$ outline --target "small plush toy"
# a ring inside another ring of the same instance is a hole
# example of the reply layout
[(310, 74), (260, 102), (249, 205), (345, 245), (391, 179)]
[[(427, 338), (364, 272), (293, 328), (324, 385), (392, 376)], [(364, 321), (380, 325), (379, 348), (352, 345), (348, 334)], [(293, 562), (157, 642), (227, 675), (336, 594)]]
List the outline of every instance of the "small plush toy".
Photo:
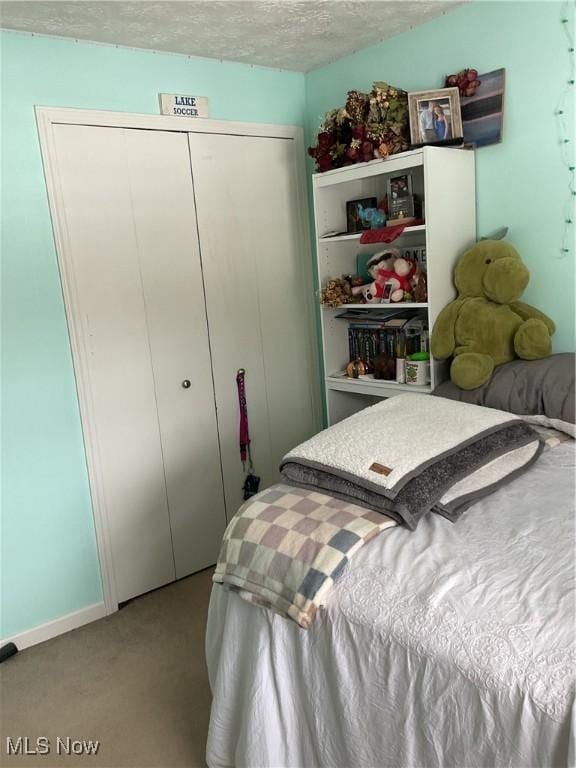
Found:
[(393, 302), (403, 301), (405, 293), (410, 293), (412, 289), (412, 279), (416, 272), (416, 266), (412, 261), (402, 258), (396, 258), (391, 269), (385, 270), (379, 270), (379, 279), (383, 284), (392, 283), (392, 292), (389, 299)]
[(368, 227), (371, 229), (377, 229), (385, 226), (386, 219), (384, 211), (380, 208), (365, 208), (359, 203), (357, 207), (359, 215), (364, 226)]
[(352, 287), (352, 294), (355, 296), (361, 294), (365, 302), (370, 303), (380, 303), (383, 292), (383, 288), (386, 281), (383, 276), (387, 271), (392, 270), (395, 260), (399, 257), (400, 253), (397, 248), (390, 248), (374, 254), (366, 264), (366, 270), (373, 280), (373, 282), (363, 285)]
[(501, 240), (482, 240), (462, 255), (455, 267), (454, 280), (459, 296), (441, 311), (434, 325), (431, 340), (431, 350), (434, 357), (440, 360), (452, 357), (451, 380), (462, 389), (468, 390), (477, 388), (489, 381), (495, 366), (508, 362), (516, 358), (531, 360), (543, 358), (551, 354), (551, 336), (555, 330), (554, 322), (543, 313), (529, 305), (518, 301), (529, 281), (529, 272), (514, 247)]
[(381, 299), (383, 290), (383, 286), (376, 282), (375, 282), (361, 286), (361, 293), (364, 303), (381, 303)]
[(413, 279), (414, 286), (413, 289), (413, 298), (416, 303), (425, 303), (428, 301), (427, 280), (427, 275), (425, 271), (420, 271)]

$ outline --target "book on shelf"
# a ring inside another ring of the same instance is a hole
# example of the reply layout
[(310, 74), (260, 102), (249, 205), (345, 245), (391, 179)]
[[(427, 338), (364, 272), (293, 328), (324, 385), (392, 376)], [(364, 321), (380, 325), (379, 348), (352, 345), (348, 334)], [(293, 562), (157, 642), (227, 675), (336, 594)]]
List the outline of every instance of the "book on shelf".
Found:
[(397, 317), (393, 317), (386, 320), (383, 327), (397, 329), (399, 330), (405, 327), (409, 322), (410, 318)]
[(360, 237), (360, 232), (356, 233), (352, 233), (347, 231), (339, 231), (335, 230), (331, 231), (325, 233), (325, 234), (321, 235), (319, 239), (328, 239), (328, 238), (344, 236), (354, 234), (358, 234)]
[(399, 308), (395, 310), (363, 309), (349, 309), (336, 315), (336, 318), (364, 324), (377, 324), (384, 327), (402, 328), (414, 315), (414, 309), (410, 310), (403, 308)]

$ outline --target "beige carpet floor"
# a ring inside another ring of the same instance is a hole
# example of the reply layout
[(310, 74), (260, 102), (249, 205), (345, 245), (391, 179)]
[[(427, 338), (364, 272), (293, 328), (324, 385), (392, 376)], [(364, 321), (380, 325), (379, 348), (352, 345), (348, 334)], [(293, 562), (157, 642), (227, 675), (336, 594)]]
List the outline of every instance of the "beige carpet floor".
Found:
[[(211, 700), (205, 664), (204, 636), (212, 573), (210, 569), (136, 599), (111, 616), (24, 651), (0, 665), (1, 705), (0, 722), (1, 726), (0, 763), (7, 766), (56, 765), (105, 768), (186, 766), (190, 768), (205, 766), (205, 748)], [(49, 737), (53, 749), (57, 738), (100, 740), (97, 756), (6, 756), (6, 736), (28, 736), (32, 745), (38, 737)]]

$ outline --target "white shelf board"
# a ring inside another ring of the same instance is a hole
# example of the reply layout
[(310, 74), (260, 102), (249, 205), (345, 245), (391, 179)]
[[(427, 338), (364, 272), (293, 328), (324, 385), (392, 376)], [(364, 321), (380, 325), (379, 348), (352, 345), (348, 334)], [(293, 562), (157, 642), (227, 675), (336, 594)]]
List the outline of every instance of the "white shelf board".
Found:
[(423, 148), (396, 154), (384, 159), (378, 159), (364, 163), (358, 163), (345, 167), (313, 174), (313, 187), (319, 188), (389, 173), (418, 166), (423, 164)]
[(348, 377), (345, 373), (336, 373), (325, 378), (326, 385), (328, 389), (346, 392), (353, 392), (361, 394), (371, 394), (384, 397), (403, 392), (407, 392), (428, 394), (432, 391), (431, 384), (421, 386), (406, 384), (401, 384), (388, 380), (376, 380), (372, 374), (361, 376), (356, 379)]
[[(424, 309), (428, 308), (428, 303), (396, 302), (398, 303), (373, 303), (369, 304), (355, 303), (345, 304), (334, 307), (321, 304), (322, 309), (327, 310), (333, 310), (346, 311), (350, 309), (375, 310), (391, 310), (396, 311), (407, 309)], [(353, 321), (348, 318), (349, 323)]]
[[(325, 236), (317, 238), (319, 243), (340, 242), (359, 240), (363, 233), (359, 233), (331, 236), (327, 237)], [(406, 227), (403, 233), (398, 237), (402, 237), (407, 234), (420, 232), (424, 232), (426, 229), (426, 224)], [(361, 245), (383, 245), (381, 246), (391, 245), (391, 243), (365, 243)]]

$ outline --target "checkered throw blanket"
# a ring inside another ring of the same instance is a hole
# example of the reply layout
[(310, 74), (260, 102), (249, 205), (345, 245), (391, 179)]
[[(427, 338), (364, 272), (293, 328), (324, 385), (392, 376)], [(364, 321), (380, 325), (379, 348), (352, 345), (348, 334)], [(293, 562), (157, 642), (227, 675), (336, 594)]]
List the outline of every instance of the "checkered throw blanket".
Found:
[(249, 499), (240, 509), (226, 529), (213, 580), (237, 592), (247, 601), (270, 609), (294, 620), (303, 628), (308, 628), (333, 585), (342, 574), (349, 560), (358, 549), (385, 529), (397, 525), (396, 521), (382, 514), (318, 492), (279, 483)]

